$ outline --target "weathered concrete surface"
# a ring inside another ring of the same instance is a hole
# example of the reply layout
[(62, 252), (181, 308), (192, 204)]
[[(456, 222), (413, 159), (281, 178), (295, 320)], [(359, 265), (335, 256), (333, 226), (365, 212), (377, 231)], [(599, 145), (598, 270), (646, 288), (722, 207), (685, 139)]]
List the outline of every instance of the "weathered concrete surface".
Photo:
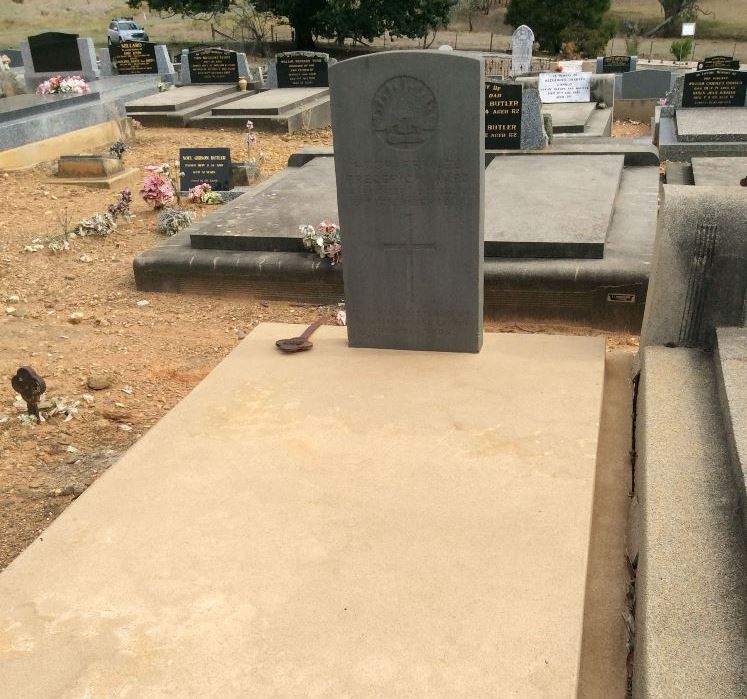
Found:
[(565, 103), (543, 104), (542, 111), (552, 114), (553, 124), (553, 131), (557, 133), (583, 133), (587, 123), (596, 109), (596, 104), (593, 102), (585, 103)]
[[(740, 187), (739, 181), (747, 177), (747, 157), (726, 157), (706, 158), (692, 157), (692, 168), (695, 184), (702, 186), (721, 186)], [(739, 190), (747, 194), (747, 187)]]
[(733, 470), (735, 491), (738, 496), (739, 512), (747, 538), (747, 328), (719, 328), (716, 332), (717, 338), (715, 360), (720, 402)]
[(745, 546), (741, 524), (736, 514), (736, 495), (718, 399), (712, 355), (695, 349), (650, 347), (643, 349), (643, 365), (637, 403), (635, 528), (637, 535), (631, 539), (631, 554), (639, 558), (636, 583), (636, 633), (633, 696), (639, 699), (679, 697), (686, 699), (733, 699), (746, 696), (747, 619)]
[(178, 111), (221, 96), (236, 93), (238, 98), (241, 94), (236, 92), (235, 86), (210, 84), (208, 85), (190, 85), (172, 89), (128, 102), (126, 106), (128, 113)]
[(626, 659), (625, 594), (629, 577), (626, 562), (626, 534), (632, 473), (630, 455), (632, 432), (633, 387), (631, 379), (632, 353), (616, 350), (607, 354), (604, 391), (597, 456), (596, 478), (588, 568), (581, 663), (577, 699), (624, 699), (626, 684)]
[(0, 575), (0, 696), (69, 699), (73, 697), (354, 697), (358, 699), (413, 697), (571, 697), (577, 686), (597, 440), (605, 355), (603, 338), (487, 334), (480, 355), (349, 349), (343, 328), (323, 327), (315, 334), (313, 351), (288, 357), (275, 350), (274, 340), (299, 334), (301, 326), (270, 324), (257, 327), (220, 366), (141, 440)]
[(251, 95), (237, 100), (225, 106), (215, 108), (212, 113), (217, 116), (228, 115), (237, 115), (248, 114), (252, 115), (265, 114), (279, 114), (290, 109), (316, 100), (329, 94), (329, 88), (280, 88)]

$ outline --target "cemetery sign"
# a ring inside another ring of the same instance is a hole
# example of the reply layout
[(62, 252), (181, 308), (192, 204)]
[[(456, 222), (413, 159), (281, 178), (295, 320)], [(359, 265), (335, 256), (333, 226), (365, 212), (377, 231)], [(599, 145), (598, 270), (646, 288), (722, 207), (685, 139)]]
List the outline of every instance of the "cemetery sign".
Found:
[(485, 89), (485, 150), (520, 149), (521, 145), (522, 100), (523, 88), (521, 84), (486, 82)]
[(589, 102), (591, 98), (590, 94), (592, 73), (586, 72), (577, 73), (540, 73), (538, 85), (541, 101), (545, 103), (566, 103)]
[(205, 48), (203, 49), (191, 49), (188, 53), (188, 63), (191, 83), (235, 83), (239, 80), (238, 60), (236, 52), (219, 48)]
[(613, 73), (623, 73), (631, 71), (631, 56), (627, 55), (620, 55), (616, 56), (604, 56), (602, 60), (602, 73), (606, 74)]
[(279, 88), (320, 87), (325, 87), (329, 86), (328, 75), (328, 61), (327, 56), (301, 53), (279, 54), (276, 59), (277, 82)]
[(147, 74), (158, 74), (158, 69), (156, 57), (156, 45), (150, 42), (128, 41), (123, 41), (119, 44), (112, 45), (109, 50), (112, 63), (115, 65), (117, 74), (122, 75)]
[(50, 32), (27, 37), (32, 58), (34, 73), (82, 71), (82, 66), (78, 41), (78, 35), (54, 32)]
[(180, 184), (181, 190), (186, 191), (204, 182), (209, 183), (214, 191), (228, 191), (232, 189), (231, 174), (231, 157), (229, 148), (181, 148), (180, 153), (180, 170), (182, 174)]
[(731, 57), (718, 55), (720, 56), (712, 56), (704, 58), (697, 66), (697, 70), (708, 70), (718, 68), (730, 69), (735, 70), (739, 70), (740, 66), (740, 61)]
[(682, 108), (709, 107), (744, 107), (747, 90), (747, 72), (724, 69), (712, 69), (708, 70), (693, 72), (685, 74), (682, 97)]

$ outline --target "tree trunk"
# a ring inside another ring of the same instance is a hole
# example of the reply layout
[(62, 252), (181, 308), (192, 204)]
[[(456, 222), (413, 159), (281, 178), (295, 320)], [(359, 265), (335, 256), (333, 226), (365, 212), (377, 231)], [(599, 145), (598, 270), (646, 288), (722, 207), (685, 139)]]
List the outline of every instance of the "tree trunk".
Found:
[(301, 50), (312, 51), (316, 49), (313, 36), (313, 17), (320, 3), (313, 0), (301, 0), (300, 2), (296, 2), (295, 7), (289, 18), (290, 23), (295, 31), (296, 49)]

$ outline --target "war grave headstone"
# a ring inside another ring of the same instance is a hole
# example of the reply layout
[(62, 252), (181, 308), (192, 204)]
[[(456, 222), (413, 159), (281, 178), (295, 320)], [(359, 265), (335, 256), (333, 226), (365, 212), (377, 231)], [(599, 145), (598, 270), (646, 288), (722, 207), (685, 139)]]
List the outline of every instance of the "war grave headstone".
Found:
[(251, 76), (247, 60), (246, 54), (216, 47), (182, 49), (180, 73), (182, 85), (197, 84), (237, 84), (240, 76), (249, 80)]
[(544, 148), (547, 138), (543, 128), (540, 99), (537, 90), (519, 83), (503, 82), (487, 79), (485, 86), (485, 150), (519, 149), (523, 150)]
[(697, 70), (708, 70), (718, 68), (722, 68), (735, 70), (739, 70), (740, 66), (740, 61), (731, 56), (715, 55), (717, 56), (710, 56), (705, 58), (697, 64)]
[(20, 49), (22, 54), (26, 81), (32, 87), (53, 75), (80, 75), (87, 80), (94, 80), (100, 76), (93, 41), (89, 38), (81, 38), (77, 35), (58, 32), (48, 32), (31, 36), (20, 42)]
[(398, 52), (352, 59), (337, 64), (329, 71), (333, 93), (333, 122), (338, 204), (345, 256), (344, 272), (350, 346), (358, 347), (478, 352), (482, 343), (484, 148), (484, 95), (483, 68), (481, 58), (438, 52)]
[(747, 156), (747, 72), (717, 68), (689, 73), (677, 78), (668, 99), (668, 104), (657, 109), (653, 141), (658, 144), (661, 160), (689, 161), (692, 157)]
[(607, 74), (612, 73), (614, 74), (625, 73), (636, 70), (637, 64), (637, 56), (625, 55), (615, 55), (611, 56), (597, 57), (597, 73)]
[(512, 39), (512, 61), (511, 72), (512, 76), (516, 76), (526, 74), (531, 71), (532, 57), (533, 47), (535, 39), (533, 31), (526, 25), (521, 25), (513, 32)]
[(229, 148), (181, 148), (179, 153), (180, 171), (180, 187), (185, 192), (198, 185), (204, 183), (210, 184), (213, 191), (228, 191), (232, 188), (231, 173), (231, 157)]
[(106, 49), (102, 49), (100, 56), (100, 63), (102, 75), (159, 75), (173, 82), (175, 78), (175, 72), (165, 45), (138, 41), (123, 41), (118, 44), (111, 45)]

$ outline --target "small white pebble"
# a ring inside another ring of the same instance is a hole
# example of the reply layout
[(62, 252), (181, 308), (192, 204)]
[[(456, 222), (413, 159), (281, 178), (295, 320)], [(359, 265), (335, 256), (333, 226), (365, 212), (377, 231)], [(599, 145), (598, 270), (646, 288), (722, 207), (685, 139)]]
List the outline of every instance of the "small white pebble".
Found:
[(147, 300), (140, 300), (136, 302), (136, 305), (139, 307), (144, 307), (150, 305), (150, 302)]

